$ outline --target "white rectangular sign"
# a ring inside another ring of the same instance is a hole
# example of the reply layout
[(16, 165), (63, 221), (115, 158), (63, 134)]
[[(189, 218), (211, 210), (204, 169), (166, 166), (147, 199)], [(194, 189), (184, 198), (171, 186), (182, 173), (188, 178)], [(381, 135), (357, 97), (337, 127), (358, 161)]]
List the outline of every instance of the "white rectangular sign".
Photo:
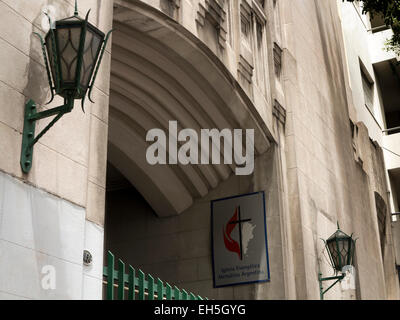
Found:
[(213, 256), (213, 271), (214, 287), (220, 287), (259, 282), (265, 282), (270, 280), (267, 239), (266, 213), (265, 210), (265, 196), (264, 191), (250, 194), (211, 201), (212, 244)]

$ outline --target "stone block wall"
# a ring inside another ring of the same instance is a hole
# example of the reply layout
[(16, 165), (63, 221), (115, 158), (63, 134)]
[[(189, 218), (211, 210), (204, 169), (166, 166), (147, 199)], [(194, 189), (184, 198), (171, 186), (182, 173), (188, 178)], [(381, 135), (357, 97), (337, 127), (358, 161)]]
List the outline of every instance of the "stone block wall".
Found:
[[(29, 174), (23, 174), (20, 167), (20, 157), (25, 103), (30, 99), (34, 99), (39, 107), (39, 111), (63, 105), (62, 99), (57, 98), (49, 105), (44, 105), (50, 97), (46, 72), (39, 39), (32, 32), (37, 32), (44, 36), (47, 29), (44, 9), (56, 20), (72, 16), (74, 11), (74, 0), (55, 1), (35, 0), (1, 0), (0, 39), (0, 100), (2, 104), (0, 111), (0, 161), (1, 183), (6, 189), (1, 195), (3, 202), (1, 209), (3, 228), (0, 238), (2, 261), (7, 261), (5, 268), (11, 272), (3, 272), (0, 281), (0, 294), (7, 296), (33, 299), (42, 298), (58, 298), (77, 299), (101, 296), (102, 265), (103, 219), (107, 146), (109, 78), (111, 46), (106, 51), (93, 94), (95, 103), (86, 102), (86, 113), (81, 112), (80, 101), (76, 101), (74, 110), (65, 116), (35, 145), (32, 169)], [(79, 15), (84, 17), (91, 8), (90, 22), (105, 32), (112, 28), (112, 1), (89, 0), (79, 2)], [(42, 278), (41, 267), (46, 264), (55, 264), (58, 272), (58, 288), (45, 292), (39, 283)], [(90, 247), (92, 251), (101, 253), (94, 256), (95, 264), (90, 268), (83, 267), (82, 256), (84, 247)], [(37, 121), (37, 132), (44, 128), (50, 120)]]

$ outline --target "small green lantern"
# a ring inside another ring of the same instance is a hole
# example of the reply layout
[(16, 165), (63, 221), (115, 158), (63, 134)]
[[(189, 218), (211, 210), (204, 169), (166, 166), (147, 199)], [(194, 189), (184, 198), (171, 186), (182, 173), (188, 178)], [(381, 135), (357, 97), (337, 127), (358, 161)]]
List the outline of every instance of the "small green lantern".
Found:
[(340, 230), (339, 225), (337, 230), (326, 242), (326, 247), (330, 257), (333, 266), (336, 272), (342, 272), (344, 266), (353, 265), (353, 261), (354, 257), (356, 240), (351, 236), (347, 235), (347, 234)]
[[(353, 235), (350, 236), (340, 230), (339, 223), (338, 226), (338, 230), (325, 241), (324, 239), (325, 247), (328, 252), (333, 269), (335, 270), (336, 276), (325, 278), (323, 278), (320, 272), (318, 277), (320, 284), (320, 297), (322, 301), (324, 297), (324, 294), (330, 290), (334, 286), (339, 282), (343, 280), (345, 276), (345, 273), (343, 273), (343, 267), (353, 265), (354, 261), (356, 239), (353, 239)], [(332, 285), (325, 290), (324, 291), (322, 282), (336, 280)]]
[[(84, 110), (84, 104), (87, 93), (89, 100), (93, 102), (91, 96), (92, 90), (111, 31), (106, 35), (90, 23), (88, 21), (90, 9), (84, 20), (78, 16), (77, 0), (75, 2), (75, 12), (73, 16), (68, 18), (57, 21), (53, 24), (49, 16), (50, 29), (46, 36), (44, 41), (40, 34), (34, 33), (40, 38), (51, 94), (51, 99), (48, 104), (52, 102), (56, 94), (64, 98), (64, 105), (52, 109), (37, 113), (36, 109), (36, 105), (33, 100), (29, 100), (25, 108), (25, 117), (21, 158), (21, 167), (24, 173), (28, 173), (32, 167), (33, 147), (39, 140), (63, 115), (72, 111), (74, 104), (74, 100), (82, 100), (82, 110)], [(55, 115), (56, 116), (44, 130), (35, 137), (35, 125), (36, 121)]]

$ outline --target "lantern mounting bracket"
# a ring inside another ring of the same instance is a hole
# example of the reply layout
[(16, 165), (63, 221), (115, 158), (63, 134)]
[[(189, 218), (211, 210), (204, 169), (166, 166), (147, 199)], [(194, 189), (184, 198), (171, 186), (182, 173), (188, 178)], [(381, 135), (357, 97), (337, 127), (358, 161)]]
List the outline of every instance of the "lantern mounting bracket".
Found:
[[(20, 162), (23, 173), (29, 173), (32, 166), (33, 152), (33, 147), (40, 139), (56, 122), (62, 118), (62, 116), (72, 111), (74, 104), (74, 98), (66, 98), (64, 101), (64, 105), (54, 108), (40, 112), (37, 112), (37, 107), (35, 102), (31, 99), (26, 103), (25, 107), (24, 124), (22, 144), (21, 157)], [(35, 137), (35, 129), (36, 121), (50, 117), (55, 115), (54, 119)]]
[[(322, 273), (319, 273), (318, 277), (320, 286), (320, 297), (322, 301), (324, 299), (324, 295), (339, 282), (340, 282), (344, 279), (345, 275), (346, 274), (342, 274), (337, 276), (323, 278), (322, 275)], [(326, 281), (333, 281), (331, 280), (336, 280), (334, 283), (325, 290), (323, 288), (323, 282)]]

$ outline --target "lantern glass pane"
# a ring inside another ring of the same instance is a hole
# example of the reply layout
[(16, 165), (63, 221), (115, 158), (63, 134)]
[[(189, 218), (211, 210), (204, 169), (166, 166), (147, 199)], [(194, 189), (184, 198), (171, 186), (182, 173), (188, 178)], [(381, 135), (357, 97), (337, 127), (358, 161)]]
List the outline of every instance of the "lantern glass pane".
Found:
[(336, 241), (332, 241), (328, 242), (328, 249), (333, 261), (335, 269), (337, 269), (339, 265), (339, 257), (336, 246)]
[(88, 28), (86, 36), (83, 55), (81, 77), (81, 85), (85, 91), (88, 87), (97, 61), (103, 39), (103, 37), (93, 31), (89, 28)]
[(342, 260), (340, 261), (342, 262), (341, 269), (346, 265), (348, 264), (349, 243), (349, 239), (340, 239), (339, 241), (339, 245), (341, 257)]
[(353, 260), (355, 247), (355, 242), (352, 238), (352, 236), (349, 236), (340, 230), (338, 230), (326, 241), (327, 245), (327, 250), (328, 250), (333, 262), (335, 270), (341, 272), (344, 266), (353, 264)]
[(338, 244), (338, 248), (339, 252), (342, 252), (343, 250), (343, 246), (344, 248), (343, 243), (343, 241), (341, 239), (337, 239)]
[(81, 26), (71, 26), (67, 28), (58, 28), (57, 31), (58, 45), (59, 53), (61, 68), (61, 78), (64, 84), (69, 83), (73, 84), (76, 80), (76, 76), (78, 57), (81, 35)]

